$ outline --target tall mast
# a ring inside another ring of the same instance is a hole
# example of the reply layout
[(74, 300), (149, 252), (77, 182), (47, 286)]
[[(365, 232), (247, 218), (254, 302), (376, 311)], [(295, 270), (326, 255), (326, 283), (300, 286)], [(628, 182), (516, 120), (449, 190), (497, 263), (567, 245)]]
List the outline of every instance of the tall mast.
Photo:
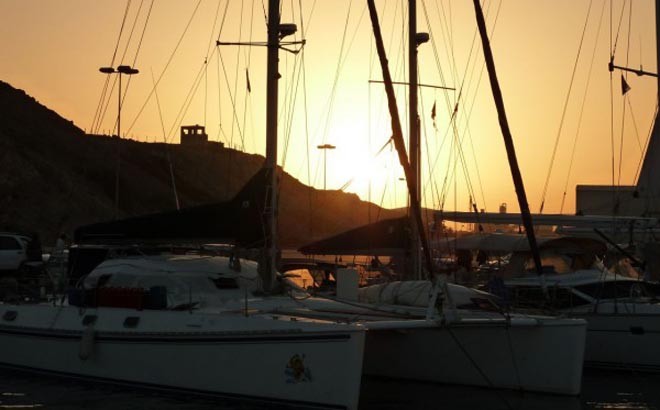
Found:
[(277, 170), (278, 138), (277, 120), (278, 110), (278, 81), (279, 75), (278, 71), (279, 33), (280, 20), (279, 7), (279, 0), (269, 0), (268, 13), (267, 68), (267, 97), (266, 126), (266, 159), (264, 165), (267, 171), (267, 203), (265, 209), (265, 225), (266, 233), (265, 254), (262, 260), (263, 264), (262, 277), (264, 291), (268, 293), (273, 289), (276, 268), (277, 254), (277, 202), (278, 189)]
[(473, 0), (479, 32), (481, 37), (485, 60), (488, 72), (493, 95), (498, 114), (498, 118), (504, 141), (510, 168), (520, 208), (523, 223), (532, 253), (536, 269), (539, 275), (542, 275), (542, 265), (533, 227), (532, 219), (527, 200), (524, 185), (518, 164), (514, 145), (505, 110), (502, 94), (497, 77), (492, 52), (489, 41), (484, 17), (480, 4), (480, 0)]
[[(416, 195), (415, 201), (421, 204), (420, 185), (421, 170), (420, 161), (419, 117), (418, 114), (418, 80), (417, 47), (416, 35), (417, 31), (416, 16), (416, 0), (408, 0), (409, 20), (408, 44), (409, 74), (409, 159), (413, 177), (411, 184), (415, 186), (415, 191), (409, 191), (409, 196)], [(410, 274), (412, 279), (421, 279), (421, 260), (419, 234), (419, 228), (414, 218), (411, 217), (411, 270)], [(411, 205), (414, 201), (412, 199), (409, 202)]]
[(400, 120), (393, 87), (391, 75), (389, 71), (388, 64), (374, 0), (368, 0), (368, 5), (378, 54), (383, 76), (384, 83), (388, 101), (388, 108), (391, 116), (392, 134), (392, 138), (398, 155), (399, 161), (404, 170), (408, 189), (410, 193), (411, 204), (411, 212), (417, 227), (422, 250), (423, 250), (425, 264), (429, 274), (432, 274), (432, 265), (429, 248), (423, 227), (420, 204), (418, 200), (417, 188), (412, 182), (414, 178), (414, 172), (410, 166), (407, 154)]

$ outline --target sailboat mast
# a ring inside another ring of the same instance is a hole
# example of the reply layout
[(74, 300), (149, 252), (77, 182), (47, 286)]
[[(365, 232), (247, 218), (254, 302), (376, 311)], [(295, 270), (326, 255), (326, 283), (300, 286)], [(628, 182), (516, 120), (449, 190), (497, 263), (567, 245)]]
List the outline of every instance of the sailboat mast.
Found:
[(502, 93), (499, 85), (495, 68), (493, 56), (488, 37), (485, 21), (479, 0), (473, 0), (479, 32), (481, 37), (485, 60), (489, 76), (491, 87), (497, 110), (499, 123), (502, 131), (509, 164), (520, 208), (523, 223), (532, 253), (536, 269), (539, 275), (542, 275), (542, 265), (533, 227), (533, 225), (525, 190), (517, 159), (514, 145), (505, 110)]
[[(417, 31), (416, 16), (416, 0), (408, 0), (408, 6), (409, 16), (408, 49), (409, 53), (408, 57), (409, 61), (409, 156), (410, 166), (413, 172), (413, 180), (410, 182), (416, 187), (415, 191), (409, 191), (409, 196), (416, 195), (415, 200), (421, 204), (420, 183), (421, 176), (420, 155), (420, 140), (418, 106), (418, 81), (417, 46), (416, 35)], [(413, 217), (411, 219), (411, 273), (412, 279), (421, 279), (421, 260), (419, 234), (419, 229)], [(411, 205), (414, 200), (410, 200)]]
[(279, 35), (280, 18), (279, 9), (279, 0), (269, 0), (268, 12), (267, 69), (267, 97), (266, 126), (266, 159), (264, 165), (267, 171), (267, 203), (265, 209), (265, 224), (266, 232), (265, 254), (262, 260), (264, 264), (262, 271), (263, 288), (265, 292), (270, 292), (273, 288), (276, 268), (277, 254), (277, 198), (278, 192), (277, 177), (278, 131), (277, 126), (278, 104), (278, 81), (279, 75), (278, 71)]
[(656, 35), (656, 68), (657, 90), (657, 103), (660, 104), (660, 0), (655, 0), (655, 13)]
[(425, 264), (429, 274), (432, 274), (432, 265), (430, 251), (424, 231), (421, 214), (421, 207), (418, 199), (417, 188), (412, 182), (415, 178), (407, 156), (404, 139), (393, 87), (391, 75), (389, 71), (385, 49), (381, 32), (374, 0), (368, 0), (368, 5), (378, 54), (383, 76), (384, 83), (388, 101), (388, 108), (391, 116), (392, 134), (392, 138), (401, 164), (404, 170), (407, 186), (410, 193), (411, 205), (411, 213), (418, 228), (418, 235), (424, 255)]

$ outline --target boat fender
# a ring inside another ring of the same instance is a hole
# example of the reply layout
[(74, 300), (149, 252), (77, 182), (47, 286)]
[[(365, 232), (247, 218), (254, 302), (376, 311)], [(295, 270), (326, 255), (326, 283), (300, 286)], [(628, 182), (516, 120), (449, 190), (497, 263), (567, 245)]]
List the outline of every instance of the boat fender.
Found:
[(93, 326), (87, 326), (83, 332), (82, 335), (79, 348), (79, 358), (84, 361), (91, 357), (93, 353), (95, 340), (95, 332)]

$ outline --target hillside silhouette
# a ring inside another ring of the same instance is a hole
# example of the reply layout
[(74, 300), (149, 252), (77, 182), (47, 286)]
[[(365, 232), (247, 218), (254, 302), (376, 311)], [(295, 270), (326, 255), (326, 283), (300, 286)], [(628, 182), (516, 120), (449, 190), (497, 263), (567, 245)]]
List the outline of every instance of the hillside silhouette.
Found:
[[(45, 245), (52, 244), (59, 233), (66, 233), (70, 238), (75, 228), (82, 225), (176, 209), (169, 165), (168, 154), (171, 159), (180, 206), (186, 207), (226, 200), (232, 197), (261, 166), (264, 160), (262, 156), (243, 153), (213, 142), (202, 148), (160, 143), (148, 143), (106, 136), (90, 135), (22, 91), (0, 81), (0, 192), (0, 230), (39, 233)], [(323, 191), (306, 186), (285, 172), (281, 174), (279, 231), (283, 247), (293, 247), (365, 224), (370, 221), (401, 215), (401, 211), (383, 209), (352, 194), (336, 191)], [(119, 194), (117, 212), (115, 208), (115, 185), (118, 174), (119, 178)]]

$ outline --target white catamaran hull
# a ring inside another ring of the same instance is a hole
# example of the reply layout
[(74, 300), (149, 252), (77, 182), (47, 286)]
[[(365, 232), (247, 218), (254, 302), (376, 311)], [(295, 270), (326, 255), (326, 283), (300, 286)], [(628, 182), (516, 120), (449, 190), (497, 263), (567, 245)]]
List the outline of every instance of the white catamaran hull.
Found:
[(585, 365), (592, 367), (626, 369), (632, 369), (640, 371), (660, 372), (660, 354), (657, 349), (660, 344), (660, 305), (653, 304), (617, 303), (617, 313), (614, 313), (614, 302), (607, 302), (598, 305), (598, 312), (572, 314), (572, 316), (588, 320), (587, 345), (585, 356)]
[(409, 329), (389, 330), (387, 323), (369, 323), (366, 342), (364, 372), (370, 375), (454, 384), (471, 385), (570, 395), (576, 395), (580, 392), (586, 329), (584, 320), (543, 318), (512, 318), (510, 322), (502, 319), (467, 319), (448, 325), (440, 325), (432, 321), (412, 321)]
[[(86, 309), (33, 305), (33, 306), (0, 306), (0, 364), (23, 369), (156, 388), (182, 390), (198, 393), (325, 407), (356, 409), (358, 404), (365, 332), (358, 327), (299, 320), (295, 321), (256, 316), (248, 318), (242, 316), (163, 311), (141, 311), (112, 308)], [(81, 322), (90, 320), (95, 315), (97, 321), (87, 331)]]

